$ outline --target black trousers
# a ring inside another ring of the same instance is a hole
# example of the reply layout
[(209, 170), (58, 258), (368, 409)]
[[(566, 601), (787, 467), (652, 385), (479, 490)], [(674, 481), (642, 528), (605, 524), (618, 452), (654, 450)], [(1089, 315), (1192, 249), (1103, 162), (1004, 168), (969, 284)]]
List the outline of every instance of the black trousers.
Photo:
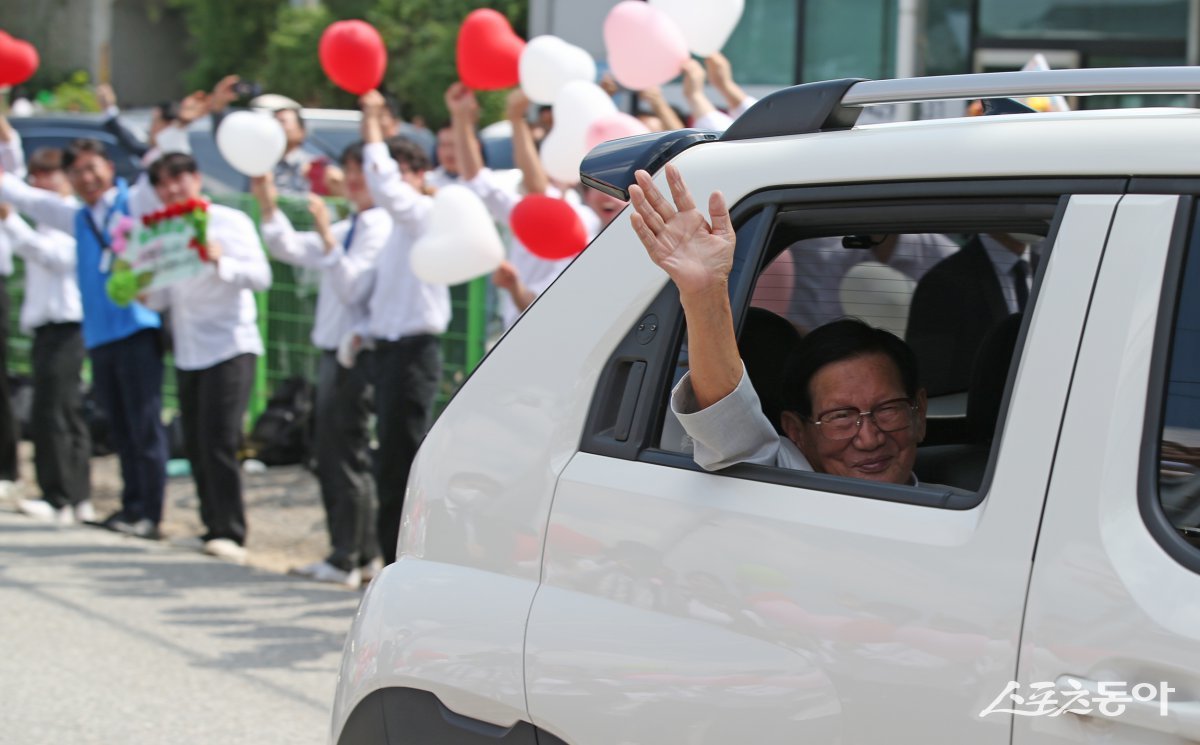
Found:
[(147, 329), (127, 337), (89, 350), (92, 366), (93, 387), (98, 401), (109, 421), (111, 435), (119, 457), (124, 485), (122, 493), (122, 515), (128, 522), (146, 518), (157, 524), (161, 521), (166, 477), (165, 468), (168, 452), (166, 433), (161, 420), (161, 396), (163, 373), (161, 334), (157, 329)]
[(7, 352), (9, 331), (10, 302), (7, 291), (7, 277), (0, 277), (0, 480), (16, 481), (18, 477), (18, 457), (17, 450), (19, 439), (18, 424), (13, 410), (11, 393), (8, 378)]
[(431, 425), (434, 400), (441, 380), (442, 360), (440, 339), (432, 335), (417, 335), (390, 342), (378, 342), (372, 355), (377, 417), (377, 433), (379, 445), (377, 476), (379, 507), (378, 531), (380, 546), (385, 563), (395, 562), (400, 521), (406, 485), (413, 459), (421, 442)]
[(190, 463), (199, 501), (200, 517), (207, 530), (203, 540), (226, 538), (244, 546), (246, 526), (240, 468), (237, 456), (243, 429), (243, 423), (255, 374), (256, 356), (243, 354), (201, 370), (176, 370), (176, 377), (185, 448)]
[(334, 351), (323, 351), (319, 361), (316, 400), (315, 441), (317, 456), (317, 473), (326, 514), (332, 550), (327, 562), (347, 572), (380, 556), (376, 527), (377, 502), (370, 450), (370, 418), (373, 392), (364, 367), (369, 364), (368, 351), (361, 354), (355, 368), (347, 369), (338, 364)]
[(80, 323), (49, 323), (35, 329), (32, 347), (33, 395), (31, 417), (31, 427), (37, 480), (44, 499), (57, 508), (77, 505), (89, 498), (91, 441), (83, 410), (81, 391), (81, 374), (85, 353)]

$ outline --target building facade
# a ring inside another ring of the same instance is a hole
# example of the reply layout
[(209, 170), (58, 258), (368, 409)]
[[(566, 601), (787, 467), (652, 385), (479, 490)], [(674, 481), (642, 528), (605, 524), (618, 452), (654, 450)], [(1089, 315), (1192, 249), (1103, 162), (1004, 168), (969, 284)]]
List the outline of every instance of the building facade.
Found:
[[(740, 82), (758, 91), (804, 82), (851, 77), (878, 79), (910, 75), (934, 75), (1020, 69), (1037, 51), (1045, 55), (1053, 68), (1183, 65), (1200, 63), (1200, 0), (745, 0), (744, 16), (725, 49)], [(599, 60), (605, 55), (598, 30), (615, 0), (530, 0), (530, 36), (549, 32), (589, 49)], [(1079, 102), (1083, 106), (1139, 105), (1139, 97), (1109, 98), (1095, 97)]]

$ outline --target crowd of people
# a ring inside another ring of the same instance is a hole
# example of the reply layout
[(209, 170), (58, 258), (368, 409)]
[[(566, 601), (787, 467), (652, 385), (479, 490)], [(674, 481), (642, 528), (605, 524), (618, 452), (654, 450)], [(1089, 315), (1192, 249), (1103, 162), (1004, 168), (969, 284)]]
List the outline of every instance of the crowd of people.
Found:
[[(188, 149), (186, 128), (208, 114), (216, 126), (238, 96), (238, 78), (229, 75), (214, 88), (154, 108), (144, 172), (132, 185), (117, 177), (109, 154), (97, 140), (78, 140), (61, 150), (42, 148), (25, 154), (18, 132), (0, 115), (0, 274), (11, 274), (13, 253), (26, 263), (26, 285), (20, 328), (33, 336), (33, 405), (30, 424), (39, 497), (18, 500), (18, 509), (33, 518), (61, 523), (82, 522), (142, 539), (161, 539), (168, 446), (161, 415), (165, 330), (171, 339), (185, 449), (198, 495), (205, 554), (244, 563), (247, 528), (238, 455), (257, 356), (264, 354), (254, 295), (272, 284), (270, 257), (319, 272), (321, 282), (310, 341), (320, 351), (315, 414), (316, 472), (327, 516), (331, 550), (327, 558), (293, 571), (320, 581), (356, 587), (394, 560), (404, 491), (413, 456), (430, 424), (442, 367), (440, 338), (451, 316), (448, 288), (423, 282), (409, 266), (412, 247), (427, 232), (436, 189), (456, 182), (474, 191), (502, 226), (523, 196), (541, 194), (568, 201), (592, 238), (619, 214), (624, 202), (547, 176), (537, 148), (554, 124), (549, 106), (534, 110), (518, 88), (508, 95), (506, 112), (519, 179), (487, 167), (478, 137), (479, 105), (472, 91), (457, 83), (445, 92), (451, 123), (435, 135), (400, 119), (395, 101), (374, 90), (361, 96), (361, 140), (347, 147), (336, 164), (319, 164), (303, 149), (306, 130), (300, 108), (287, 105), (274, 112), (286, 134), (287, 150), (273, 173), (248, 180), (261, 212), (260, 227), (240, 210), (209, 204), (203, 273), (140, 295), (128, 305), (117, 304), (105, 289), (114, 264), (114, 235), (121, 221), (203, 198), (200, 168)], [(722, 130), (755, 101), (734, 84), (729, 63), (718, 54), (683, 71), (688, 113), (670, 106), (658, 89), (640, 92), (639, 118), (653, 131), (693, 125)], [(80, 386), (85, 355), (91, 362), (91, 388), (108, 421), (123, 480), (120, 509), (101, 519), (90, 505), (90, 443)], [(500, 314), (505, 326), (513, 324), (571, 261), (541, 259), (514, 239), (492, 282), (502, 291)], [(18, 433), (4, 377), (0, 375), (0, 481), (16, 481)], [(314, 229), (298, 232), (278, 205), (280, 193), (307, 196)], [(343, 196), (352, 208), (350, 218), (334, 222), (322, 194)], [(705, 95), (706, 74), (728, 105), (722, 112)], [(119, 116), (112, 90), (102, 89), (101, 102), (112, 116)], [(0, 330), (6, 308), (7, 294), (0, 291)]]

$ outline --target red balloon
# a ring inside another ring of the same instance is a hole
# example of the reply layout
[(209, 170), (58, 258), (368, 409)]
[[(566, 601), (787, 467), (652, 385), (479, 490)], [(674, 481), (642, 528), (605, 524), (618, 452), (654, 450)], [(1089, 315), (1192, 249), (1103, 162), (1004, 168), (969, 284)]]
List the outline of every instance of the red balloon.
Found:
[(498, 90), (516, 86), (519, 82), (519, 62), (525, 43), (513, 30), (506, 17), (495, 9), (481, 8), (473, 11), (467, 16), (459, 30), (456, 55), (459, 78), (467, 87), (477, 90)]
[(0, 30), (0, 86), (16, 85), (24, 82), (30, 78), (37, 69), (39, 61), (37, 51), (29, 44), (19, 40)]
[(40, 65), (40, 59), (36, 49), (31, 43), (14, 38), (10, 44), (12, 64), (11, 74), (5, 75), (9, 80), (9, 85), (18, 85), (27, 81), (34, 75)]
[(525, 197), (513, 210), (510, 217), (510, 225), (514, 234), (529, 251), (538, 257), (549, 260), (558, 260), (576, 255), (587, 246), (588, 238), (585, 226), (573, 207), (564, 200), (539, 194), (532, 194)]
[(378, 87), (383, 78), (387, 60), (387, 51), (381, 36), (373, 26), (361, 20), (347, 20), (333, 23), (323, 32), (319, 45), (319, 59), (323, 70), (335, 85), (355, 95), (361, 95)]

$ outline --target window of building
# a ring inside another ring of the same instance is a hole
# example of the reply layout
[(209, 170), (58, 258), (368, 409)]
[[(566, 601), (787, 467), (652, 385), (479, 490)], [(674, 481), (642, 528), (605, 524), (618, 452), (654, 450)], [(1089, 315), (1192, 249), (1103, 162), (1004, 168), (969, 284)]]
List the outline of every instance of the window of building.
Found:
[(803, 78), (804, 82), (854, 77), (877, 79), (890, 78), (894, 75), (896, 3), (877, 0), (841, 0), (837, 2), (810, 2), (804, 4), (805, 14), (803, 25)]
[(1085, 3), (1074, 0), (979, 0), (979, 31), (981, 36), (989, 38), (1042, 38), (1088, 40), (1139, 39), (1186, 39), (1188, 23), (1188, 0), (1089, 0)]
[(750, 85), (786, 86), (795, 83), (798, 18), (798, 3), (793, 0), (746, 0), (742, 18), (722, 51), (729, 58), (739, 84)]

